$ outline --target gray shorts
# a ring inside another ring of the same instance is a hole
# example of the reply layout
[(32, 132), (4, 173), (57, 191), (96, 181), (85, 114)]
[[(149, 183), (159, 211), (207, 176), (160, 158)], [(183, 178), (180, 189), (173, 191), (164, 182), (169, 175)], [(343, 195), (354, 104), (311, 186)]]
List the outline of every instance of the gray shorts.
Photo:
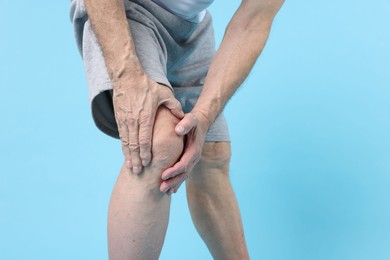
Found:
[[(214, 36), (211, 16), (209, 12), (200, 23), (190, 22), (176, 16), (151, 1), (143, 1), (139, 0), (133, 1), (125, 0), (126, 13), (138, 56), (145, 72), (150, 78), (171, 88), (175, 96), (180, 102), (185, 113), (190, 112), (195, 104), (201, 92), (210, 63), (215, 52)], [(83, 58), (88, 86), (93, 118), (97, 127), (105, 133), (115, 138), (119, 138), (117, 126), (114, 115), (112, 99), (112, 86), (107, 71), (101, 49), (96, 39), (86, 15), (83, 0), (72, 0), (71, 7), (71, 18), (74, 24), (76, 41)], [(206, 141), (213, 142), (230, 141), (226, 120), (222, 111), (210, 128), (206, 136)]]

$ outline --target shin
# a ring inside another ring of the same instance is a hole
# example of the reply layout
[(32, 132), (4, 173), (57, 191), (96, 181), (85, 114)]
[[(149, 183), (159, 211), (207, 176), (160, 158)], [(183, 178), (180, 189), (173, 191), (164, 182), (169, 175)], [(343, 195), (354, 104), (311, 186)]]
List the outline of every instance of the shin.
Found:
[(230, 143), (226, 142), (218, 143), (206, 143), (203, 150), (202, 158), (191, 174), (191, 178), (187, 180), (187, 196), (191, 214), (194, 223), (200, 235), (208, 247), (214, 259), (233, 260), (240, 260), (249, 259), (244, 236), (241, 218), (237, 202), (229, 180)]

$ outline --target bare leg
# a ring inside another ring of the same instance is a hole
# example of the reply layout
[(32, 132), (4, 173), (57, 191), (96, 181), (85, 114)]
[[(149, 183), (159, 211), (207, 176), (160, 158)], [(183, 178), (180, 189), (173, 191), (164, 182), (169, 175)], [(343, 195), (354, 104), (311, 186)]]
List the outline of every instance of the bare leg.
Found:
[(240, 214), (237, 202), (231, 186), (228, 174), (230, 157), (230, 143), (226, 142), (222, 142), (216, 143), (206, 142), (204, 147), (201, 161), (194, 169), (186, 183), (188, 203), (193, 221), (200, 235), (205, 242), (214, 258), (226, 260), (231, 259), (243, 260), (249, 258), (246, 246)]
[(108, 244), (109, 258), (112, 260), (158, 259), (164, 240), (169, 217), (170, 197), (159, 191), (162, 171), (176, 162), (180, 155), (183, 149), (183, 139), (177, 136), (173, 130), (178, 121), (166, 108), (160, 107), (157, 113), (154, 127), (152, 152), (153, 156), (152, 162), (150, 167), (146, 167), (141, 175), (135, 175), (128, 169), (123, 166), (121, 170), (111, 196), (108, 214)]

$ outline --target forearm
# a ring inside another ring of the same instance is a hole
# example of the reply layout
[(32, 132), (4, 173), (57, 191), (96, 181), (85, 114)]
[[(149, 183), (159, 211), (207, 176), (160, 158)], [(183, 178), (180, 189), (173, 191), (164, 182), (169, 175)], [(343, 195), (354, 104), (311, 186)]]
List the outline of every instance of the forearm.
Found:
[(126, 18), (124, 4), (123, 0), (85, 0), (85, 4), (91, 25), (102, 50), (108, 72), (113, 84), (114, 88), (121, 87), (122, 83), (135, 76), (143, 75), (143, 70), (135, 51), (134, 45), (128, 23)]
[(199, 112), (208, 119), (206, 120), (211, 124), (230, 98), (246, 78), (264, 47), (268, 37), (274, 14), (260, 13), (252, 14), (245, 5), (241, 5), (233, 17), (228, 26), (221, 44), (213, 59), (208, 72), (203, 90), (193, 110)]

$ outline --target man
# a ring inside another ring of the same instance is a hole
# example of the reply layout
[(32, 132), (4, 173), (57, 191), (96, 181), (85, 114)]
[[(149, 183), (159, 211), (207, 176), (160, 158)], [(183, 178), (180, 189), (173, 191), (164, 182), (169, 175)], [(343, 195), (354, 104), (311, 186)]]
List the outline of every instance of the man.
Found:
[(168, 222), (171, 194), (176, 192), (186, 179), (188, 203), (195, 226), (215, 259), (249, 259), (245, 242), (239, 209), (229, 181), (228, 172), (230, 156), (230, 139), (222, 111), (226, 103), (247, 76), (265, 45), (273, 19), (285, 0), (243, 0), (230, 22), (218, 51), (214, 52), (214, 39), (210, 13), (205, 10), (213, 0), (72, 0), (71, 13), (76, 32), (76, 39), (83, 57), (89, 87), (93, 118), (97, 126), (108, 135), (121, 139), (123, 152), (125, 160), (112, 193), (108, 215), (108, 246), (110, 259), (158, 259), (163, 243)]

